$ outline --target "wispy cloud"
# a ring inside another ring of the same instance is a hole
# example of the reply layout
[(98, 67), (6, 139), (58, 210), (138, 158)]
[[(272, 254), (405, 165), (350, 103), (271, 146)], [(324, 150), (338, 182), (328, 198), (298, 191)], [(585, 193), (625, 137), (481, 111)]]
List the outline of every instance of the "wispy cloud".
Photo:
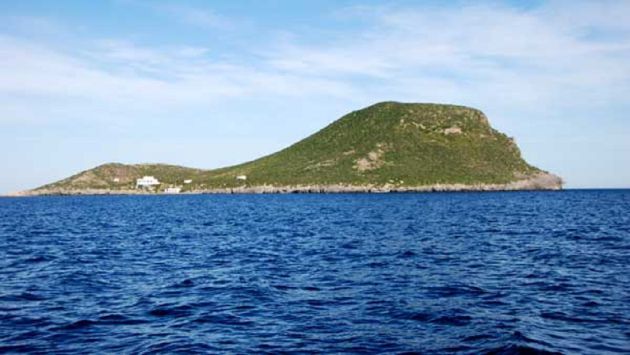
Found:
[[(228, 98), (262, 95), (298, 96), (311, 95), (350, 95), (350, 85), (323, 78), (311, 78), (305, 81), (302, 76), (259, 69), (254, 66), (240, 65), (219, 61), (207, 55), (208, 49), (188, 46), (178, 47), (143, 47), (127, 41), (95, 41), (91, 47), (82, 47), (80, 51), (66, 51), (26, 40), (9, 36), (0, 36), (0, 96), (29, 97), (54, 103), (75, 105), (75, 101), (101, 102), (104, 106), (114, 104), (123, 109), (152, 111), (194, 105), (210, 105)], [(12, 118), (5, 113), (0, 120), (6, 120)], [(37, 115), (42, 119), (51, 120), (50, 116)], [(85, 119), (89, 119), (90, 115), (85, 115)]]
[(183, 23), (194, 26), (207, 29), (228, 29), (233, 28), (233, 20), (205, 8), (200, 8), (194, 7), (180, 3), (152, 3), (148, 6), (157, 12), (169, 16)]
[[(211, 49), (197, 46), (141, 46), (127, 39), (96, 40), (81, 45), (79, 50), (71, 51), (9, 35), (0, 37), (0, 93), (60, 97), (77, 97), (151, 107), (155, 105), (209, 103), (229, 97), (257, 95), (352, 97), (354, 101), (382, 98), (473, 102), (477, 103), (503, 101), (512, 106), (566, 101), (581, 97), (583, 102), (599, 103), (622, 99), (630, 90), (630, 71), (627, 64), (630, 57), (630, 3), (618, 2), (600, 6), (589, 3), (573, 3), (570, 13), (554, 4), (533, 10), (521, 10), (503, 6), (483, 5), (455, 8), (369, 8), (351, 9), (344, 12), (348, 17), (357, 16), (357, 10), (369, 25), (349, 33), (339, 33), (318, 44), (308, 44), (297, 34), (277, 43), (270, 38), (257, 44), (255, 52), (243, 52), (238, 63), (219, 58)], [(160, 5), (160, 9), (200, 24), (219, 25), (230, 22), (209, 12), (175, 5)], [(602, 12), (617, 18), (613, 24), (606, 20)]]
[[(607, 94), (610, 100), (620, 99), (627, 94), (630, 86), (630, 36), (627, 29), (630, 18), (630, 3), (619, 2), (607, 4), (572, 3), (570, 7), (557, 7), (555, 3), (535, 10), (523, 10), (493, 5), (477, 5), (455, 8), (404, 9), (381, 7), (375, 8), (363, 7), (344, 11), (349, 18), (359, 16), (372, 22), (370, 27), (352, 35), (343, 34), (322, 45), (312, 45), (296, 42), (283, 45), (268, 53), (269, 64), (286, 72), (333, 77), (356, 76), (371, 77), (413, 91), (409, 85), (443, 81), (446, 92), (442, 95), (446, 100), (451, 95), (453, 85), (458, 86), (460, 95), (488, 102), (497, 97), (509, 100), (511, 105), (521, 103), (562, 101), (563, 97), (574, 101), (576, 93), (586, 97), (595, 97), (594, 88)], [(604, 14), (610, 14), (617, 21), (607, 21)]]
[(12, 29), (17, 32), (28, 35), (44, 35), (50, 37), (57, 36), (55, 37), (64, 36), (69, 30), (68, 25), (47, 17), (28, 15), (0, 15), (4, 26)]

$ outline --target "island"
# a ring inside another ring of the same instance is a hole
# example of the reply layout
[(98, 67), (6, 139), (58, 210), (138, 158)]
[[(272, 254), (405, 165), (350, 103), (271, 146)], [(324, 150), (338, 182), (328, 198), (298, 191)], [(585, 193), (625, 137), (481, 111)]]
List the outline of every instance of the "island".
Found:
[(479, 110), (463, 106), (439, 104), (383, 102), (347, 114), (316, 133), (276, 153), (248, 162), (228, 167), (207, 170), (162, 164), (134, 164), (108, 163), (41, 187), (17, 193), (17, 196), (51, 195), (147, 194), (171, 193), (326, 193), (351, 192), (473, 191), (536, 190), (559, 190), (564, 183), (560, 177), (530, 165), (523, 159), (514, 139), (492, 128), (486, 116)]

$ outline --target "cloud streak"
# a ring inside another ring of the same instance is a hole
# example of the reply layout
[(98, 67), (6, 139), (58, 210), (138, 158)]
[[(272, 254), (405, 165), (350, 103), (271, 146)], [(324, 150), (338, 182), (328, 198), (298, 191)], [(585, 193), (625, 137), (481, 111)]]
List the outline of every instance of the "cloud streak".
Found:
[(70, 53), (9, 36), (0, 36), (0, 95), (46, 99), (59, 102), (81, 100), (126, 106), (131, 109), (162, 110), (168, 107), (180, 107), (190, 105), (208, 105), (224, 99), (254, 95), (278, 95), (290, 97), (297, 95), (352, 95), (348, 85), (323, 78), (311, 78), (305, 81), (302, 76), (257, 69), (253, 66), (236, 65), (208, 58), (206, 49), (190, 47), (146, 48), (124, 41), (99, 41), (90, 50), (82, 49), (80, 53)]
[(182, 23), (193, 26), (205, 29), (232, 29), (234, 25), (233, 21), (210, 10), (198, 8), (178, 3), (150, 3), (148, 6), (152, 9), (157, 12), (171, 17)]
[[(516, 94), (525, 103), (533, 101), (558, 102), (567, 93), (591, 96), (595, 87), (606, 92), (610, 100), (618, 100), (628, 93), (630, 74), (627, 63), (630, 56), (630, 38), (627, 25), (630, 21), (630, 4), (618, 1), (607, 6), (572, 3), (571, 9), (551, 6), (533, 11), (526, 11), (500, 6), (470, 6), (454, 9), (437, 9), (419, 10), (376, 8), (362, 8), (344, 12), (349, 17), (361, 16), (371, 19), (372, 27), (353, 36), (341, 36), (323, 45), (287, 44), (269, 53), (269, 63), (277, 69), (300, 74), (318, 73), (323, 76), (362, 76), (385, 80), (397, 86), (408, 87), (415, 79), (420, 83), (428, 78), (433, 81), (441, 79), (459, 86), (462, 92), (473, 96), (486, 92), (481, 101), (506, 90)], [(616, 14), (618, 21), (605, 21), (602, 12)], [(606, 32), (606, 39), (597, 38), (596, 34)], [(477, 88), (471, 94), (472, 85)]]
[[(347, 17), (362, 16), (370, 21), (370, 25), (351, 34), (340, 33), (319, 44), (301, 43), (299, 34), (278, 45), (270, 38), (257, 49), (257, 53), (241, 53), (247, 60), (235, 63), (213, 57), (209, 48), (194, 46), (144, 47), (125, 39), (96, 40), (82, 45), (81, 51), (69, 51), (7, 35), (0, 37), (0, 94), (92, 99), (130, 105), (188, 105), (250, 95), (311, 96), (329, 96), (371, 99), (380, 96), (399, 96), (447, 100), (468, 97), (468, 101), (483, 102), (499, 96), (513, 106), (535, 102), (562, 102), (564, 97), (579, 95), (592, 98), (593, 103), (617, 100), (628, 94), (630, 78), (627, 62), (630, 57), (629, 23), (630, 3), (618, 2), (593, 9), (593, 4), (572, 5), (570, 13), (553, 5), (533, 11), (526, 11), (500, 6), (470, 6), (454, 9), (435, 8), (421, 9), (369, 8), (351, 9), (345, 12)], [(209, 25), (222, 22), (200, 10), (160, 4), (160, 9)], [(613, 24), (602, 15), (602, 11), (618, 18)], [(592, 38), (596, 33), (607, 32), (607, 40)], [(594, 87), (599, 88), (599, 94), (593, 92)]]

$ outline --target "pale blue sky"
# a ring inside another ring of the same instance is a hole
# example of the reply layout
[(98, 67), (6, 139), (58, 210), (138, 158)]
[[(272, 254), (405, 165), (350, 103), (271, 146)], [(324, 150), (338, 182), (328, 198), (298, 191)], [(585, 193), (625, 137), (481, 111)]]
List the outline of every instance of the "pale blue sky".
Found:
[(515, 138), (528, 162), (563, 176), (570, 187), (630, 187), (630, 1), (511, 1), (507, 2), (377, 1), (156, 1), (125, 0), (99, 1), (0, 1), (0, 193), (31, 188), (107, 162), (162, 162), (202, 168), (214, 168), (248, 160), (276, 151), (316, 131), (347, 112), (384, 100), (451, 103), (473, 106), (484, 111), (496, 128)]

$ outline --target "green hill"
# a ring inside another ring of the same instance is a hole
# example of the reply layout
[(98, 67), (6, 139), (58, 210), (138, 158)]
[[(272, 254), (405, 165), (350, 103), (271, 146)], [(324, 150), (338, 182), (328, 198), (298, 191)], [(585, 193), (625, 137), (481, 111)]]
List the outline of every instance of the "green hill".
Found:
[[(279, 152), (239, 165), (213, 170), (201, 170), (161, 164), (144, 164), (138, 165), (106, 164), (34, 190), (43, 193), (70, 193), (91, 190), (123, 191), (134, 189), (136, 179), (146, 175), (154, 176), (161, 182), (160, 189), (169, 186), (181, 186), (184, 191), (238, 190), (247, 191), (266, 186), (268, 190), (279, 189), (316, 190), (336, 185), (336, 190), (364, 189), (405, 190), (446, 189), (555, 189), (561, 187), (561, 179), (528, 164), (522, 157), (518, 148), (512, 139), (492, 128), (484, 114), (478, 110), (461, 106), (434, 104), (415, 104), (384, 102), (348, 114), (311, 136)], [(246, 180), (236, 179), (242, 175), (246, 176)], [(193, 180), (188, 185), (183, 180)]]

